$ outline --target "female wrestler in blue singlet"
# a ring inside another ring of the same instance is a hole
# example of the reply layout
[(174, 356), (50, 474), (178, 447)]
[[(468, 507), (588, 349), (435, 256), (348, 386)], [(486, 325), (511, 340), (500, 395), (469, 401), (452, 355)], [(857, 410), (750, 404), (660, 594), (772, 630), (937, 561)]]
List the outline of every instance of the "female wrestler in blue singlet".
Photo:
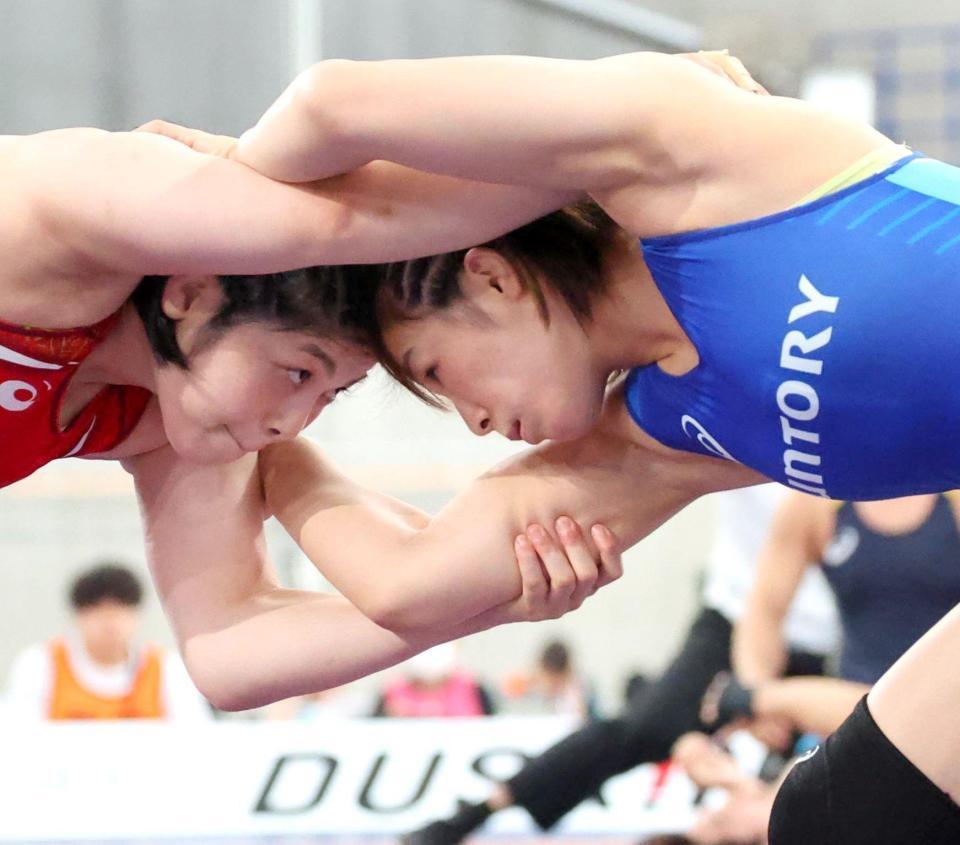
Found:
[[(953, 383), (957, 349), (953, 315), (960, 313), (960, 171), (909, 153), (872, 129), (787, 98), (750, 97), (666, 55), (638, 54), (588, 62), (496, 57), (377, 63), (324, 62), (309, 71), (228, 154), (272, 177), (296, 182), (346, 172), (378, 158), (454, 176), (587, 194), (590, 203), (562, 211), (473, 249), (390, 266), (376, 301), (384, 363), (409, 386), (447, 398), (478, 435), (493, 431), (533, 443), (555, 439), (480, 480), (429, 526), (429, 535), (474, 545), (479, 531), (568, 511), (605, 521), (630, 543), (705, 492), (771, 478), (816, 495), (865, 500), (941, 490), (960, 484), (960, 455), (950, 435), (960, 422), (960, 397)], [(510, 594), (514, 580), (497, 568), (444, 567), (428, 555), (381, 618), (393, 624), (477, 613)], [(303, 484), (325, 467), (302, 446), (276, 448), (271, 463), (288, 471), (271, 493), (277, 508), (311, 553), (361, 599), (368, 588), (323, 540), (324, 526), (343, 517), (318, 496), (304, 505)], [(631, 369), (627, 384), (605, 393), (612, 372)]]

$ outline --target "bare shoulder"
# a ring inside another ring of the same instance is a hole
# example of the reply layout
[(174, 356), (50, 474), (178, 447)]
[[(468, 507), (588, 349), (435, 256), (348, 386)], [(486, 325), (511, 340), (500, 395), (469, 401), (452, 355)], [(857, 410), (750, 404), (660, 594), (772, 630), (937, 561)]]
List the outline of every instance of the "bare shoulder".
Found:
[(92, 260), (60, 231), (62, 222), (47, 211), (56, 193), (65, 189), (56, 175), (58, 169), (76, 164), (91, 145), (102, 145), (111, 134), (101, 130), (81, 128), (56, 130), (25, 136), (0, 136), (0, 179), (5, 188), (0, 200), (0, 302), (0, 317), (6, 321), (54, 329), (93, 324), (106, 317), (122, 304), (136, 280), (127, 277), (115, 278), (107, 269)]
[(86, 127), (50, 130), (28, 135), (14, 135), (0, 136), (0, 172), (8, 189), (4, 193), (4, 201), (14, 201), (36, 213), (42, 208), (46, 193), (49, 189), (55, 163), (63, 163), (68, 166), (74, 162), (88, 157), (91, 149), (105, 147), (115, 134), (103, 130)]
[(863, 156), (894, 143), (869, 125), (831, 113), (796, 98), (758, 95), (738, 88), (680, 59), (665, 63), (663, 56), (658, 67), (659, 94), (647, 101), (658, 130), (654, 135), (643, 133), (651, 148), (644, 153), (641, 177), (628, 187), (594, 195), (626, 229), (640, 236), (649, 237), (731, 224), (785, 210)]

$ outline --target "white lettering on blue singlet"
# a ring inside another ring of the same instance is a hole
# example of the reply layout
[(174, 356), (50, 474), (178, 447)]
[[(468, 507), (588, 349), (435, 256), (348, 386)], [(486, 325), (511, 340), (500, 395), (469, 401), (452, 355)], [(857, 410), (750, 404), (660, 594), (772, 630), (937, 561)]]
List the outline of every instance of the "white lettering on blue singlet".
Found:
[[(776, 400), (780, 413), (780, 423), (783, 442), (787, 447), (783, 453), (783, 466), (788, 485), (805, 492), (828, 498), (822, 471), (810, 471), (821, 467), (822, 457), (812, 449), (821, 443), (820, 432), (812, 430), (820, 412), (820, 398), (814, 385), (792, 378), (784, 381), (777, 387)], [(810, 376), (822, 376), (824, 360), (813, 355), (828, 346), (832, 337), (832, 326), (809, 336), (800, 329), (790, 329), (785, 335), (781, 344), (780, 365), (783, 369)], [(788, 325), (818, 313), (835, 314), (840, 297), (823, 295), (803, 273), (797, 286), (805, 300), (791, 308), (787, 321)], [(793, 423), (804, 423), (806, 427), (798, 427)]]

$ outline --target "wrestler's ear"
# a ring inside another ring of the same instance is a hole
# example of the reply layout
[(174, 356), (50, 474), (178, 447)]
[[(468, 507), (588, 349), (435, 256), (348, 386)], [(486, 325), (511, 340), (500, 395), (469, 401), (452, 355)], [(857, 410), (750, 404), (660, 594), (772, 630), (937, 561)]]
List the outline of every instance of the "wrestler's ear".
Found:
[(465, 297), (479, 305), (492, 301), (507, 302), (514, 302), (522, 298), (526, 292), (522, 280), (509, 260), (496, 250), (486, 247), (475, 247), (467, 251), (463, 261), (464, 270), (461, 279), (461, 288)]
[(161, 305), (164, 315), (175, 321), (182, 320), (189, 315), (208, 320), (215, 316), (221, 305), (223, 296), (219, 281), (216, 276), (188, 275), (173, 275), (167, 279), (161, 301)]

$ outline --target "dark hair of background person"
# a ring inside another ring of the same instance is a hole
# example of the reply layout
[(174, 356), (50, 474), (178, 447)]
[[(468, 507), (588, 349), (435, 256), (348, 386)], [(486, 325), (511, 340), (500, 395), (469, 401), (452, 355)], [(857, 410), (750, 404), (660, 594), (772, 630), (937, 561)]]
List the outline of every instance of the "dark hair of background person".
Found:
[(104, 601), (111, 600), (127, 606), (135, 607), (141, 604), (143, 596), (142, 584), (130, 569), (116, 562), (104, 561), (79, 574), (73, 582), (69, 593), (70, 603), (73, 609), (77, 611), (94, 606)]
[(571, 660), (570, 650), (566, 644), (559, 640), (555, 640), (548, 643), (544, 648), (541, 654), (540, 661), (540, 666), (546, 671), (556, 674), (564, 674), (570, 670)]
[[(594, 201), (584, 201), (547, 215), (481, 245), (496, 251), (511, 263), (525, 288), (534, 297), (544, 322), (548, 325), (550, 317), (543, 290), (548, 287), (558, 294), (580, 322), (590, 319), (593, 301), (605, 291), (607, 279), (603, 271), (604, 257), (615, 236), (623, 231)], [(450, 307), (463, 298), (461, 283), (464, 259), (469, 249), (381, 265), (352, 265), (329, 269), (355, 280), (347, 285), (348, 289), (369, 291), (374, 284), (372, 299), (365, 302), (366, 332), (379, 362), (396, 381), (424, 402), (435, 407), (444, 407), (440, 399), (417, 382), (401, 363), (391, 355), (383, 340), (382, 328), (393, 323), (415, 320)]]

